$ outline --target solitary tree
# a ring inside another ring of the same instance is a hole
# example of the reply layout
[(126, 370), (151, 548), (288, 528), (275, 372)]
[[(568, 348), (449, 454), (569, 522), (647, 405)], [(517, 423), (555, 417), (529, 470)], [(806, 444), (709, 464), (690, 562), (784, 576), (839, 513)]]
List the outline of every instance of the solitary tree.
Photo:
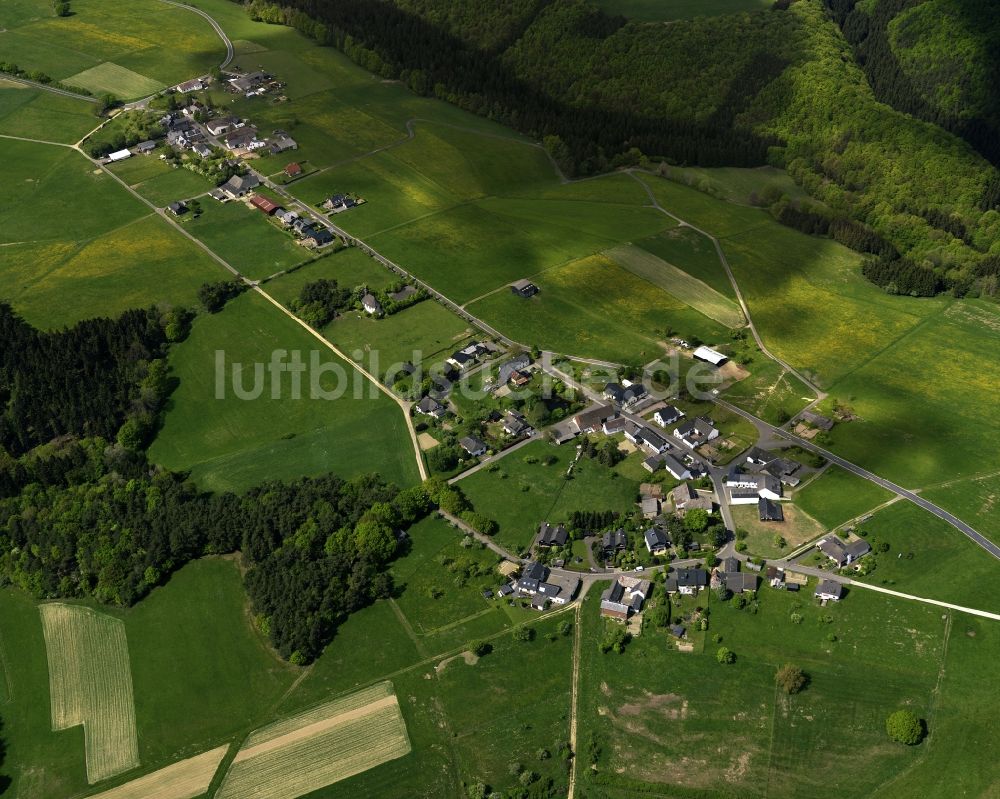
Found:
[(889, 715), (886, 722), (886, 730), (891, 739), (907, 745), (914, 745), (920, 742), (924, 736), (925, 732), (923, 722), (911, 710), (897, 710)]
[(787, 663), (778, 670), (775, 676), (776, 684), (789, 695), (797, 693), (805, 687), (808, 679), (806, 674), (797, 666), (791, 663)]
[(717, 652), (717, 661), (721, 664), (731, 664), (735, 662), (737, 655), (727, 647), (723, 646)]

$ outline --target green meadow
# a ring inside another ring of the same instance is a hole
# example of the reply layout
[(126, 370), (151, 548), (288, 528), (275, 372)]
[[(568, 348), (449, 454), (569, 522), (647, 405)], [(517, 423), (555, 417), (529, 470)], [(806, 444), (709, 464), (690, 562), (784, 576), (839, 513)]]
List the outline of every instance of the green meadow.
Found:
[[(0, 139), (0, 169), (6, 188), (0, 207), (5, 223), (0, 236), (4, 243), (0, 257), (0, 297), (7, 300), (32, 324), (45, 328), (61, 327), (94, 315), (114, 315), (128, 309), (164, 302), (193, 305), (201, 283), (222, 277), (222, 269), (200, 249), (154, 215), (103, 172), (95, 173), (79, 154), (68, 149)], [(71, 213), (66, 214), (66, 196), (74, 197)]]
[(1000, 497), (1000, 474), (994, 473), (986, 477), (970, 478), (951, 484), (922, 491), (922, 496), (950, 511), (995, 542), (1000, 542), (1000, 515), (997, 511), (997, 502)]
[[(624, 477), (618, 472), (588, 458), (581, 458), (574, 469), (572, 479), (565, 479), (567, 468), (577, 454), (574, 446), (557, 447), (542, 440), (529, 444), (496, 463), (496, 471), (483, 469), (457, 483), (477, 511), (498, 522), (497, 542), (516, 552), (525, 551), (533, 541), (542, 522), (558, 523), (567, 521), (571, 511), (615, 511), (625, 514), (635, 509), (638, 498), (638, 481)], [(549, 455), (556, 459), (548, 465), (543, 462)], [(537, 459), (534, 464), (525, 459)]]
[[(888, 785), (890, 795), (953, 795), (929, 766), (944, 763), (941, 750), (945, 750), (969, 795), (980, 795), (997, 777), (996, 767), (976, 768), (982, 750), (964, 748), (974, 739), (984, 746), (997, 722), (987, 720), (985, 729), (974, 729), (961, 720), (961, 711), (974, 707), (979, 690), (971, 677), (995, 654), (1000, 635), (993, 629), (969, 617), (856, 590), (837, 605), (820, 608), (805, 590), (800, 596), (761, 588), (758, 612), (740, 611), (705, 594), (697, 602), (711, 609), (709, 635), (722, 637), (689, 653), (677, 651), (663, 630), (647, 628), (619, 655), (598, 652), (605, 622), (599, 617), (596, 593), (585, 602), (580, 695), (580, 776), (586, 795), (624, 795), (780, 797), (815, 796), (870, 797)], [(885, 735), (884, 717), (904, 705), (928, 720), (930, 738), (915, 748), (892, 744)], [(800, 666), (810, 677), (806, 690), (792, 697), (775, 690), (774, 671), (788, 661)], [(737, 654), (734, 665), (720, 665), (714, 656), (720, 643)], [(686, 606), (673, 614), (691, 612)]]
[[(126, 611), (97, 607), (100, 612), (114, 614), (125, 621), (134, 692), (143, 773), (222, 744), (273, 715), (272, 706), (292, 683), (299, 670), (276, 657), (249, 624), (239, 569), (232, 559), (204, 559), (188, 565), (136, 607)], [(2, 706), (7, 754), (4, 772), (14, 774), (14, 795), (47, 799), (63, 799), (87, 789), (82, 727), (56, 733), (51, 731), (47, 663), (37, 604), (21, 592), (6, 589), (0, 593), (4, 624), (0, 630), (5, 681), (10, 694)], [(134, 771), (116, 780), (121, 783), (137, 775)]]
[(734, 299), (733, 287), (725, 272), (714, 245), (707, 237), (687, 226), (677, 226), (649, 238), (638, 240), (636, 245), (671, 264), (682, 264), (685, 271), (727, 298)]
[(837, 466), (831, 465), (821, 475), (794, 492), (795, 503), (828, 528), (834, 528), (850, 520), (864, 515), (892, 498), (892, 493), (869, 481), (856, 476)]
[[(172, 353), (171, 366), (180, 383), (169, 401), (164, 425), (149, 451), (151, 460), (173, 470), (190, 470), (193, 479), (204, 488), (214, 490), (241, 490), (268, 479), (288, 479), (331, 472), (347, 477), (374, 471), (403, 486), (417, 481), (417, 469), (403, 413), (396, 404), (332, 354), (292, 320), (285, 317), (255, 293), (248, 293), (229, 303), (222, 312), (197, 318), (189, 338)], [(308, 371), (302, 375), (300, 399), (291, 398), (293, 387), (287, 374), (275, 399), (266, 372), (262, 372), (262, 394), (256, 399), (240, 400), (234, 389), (233, 363), (245, 364), (240, 376), (244, 390), (251, 391), (256, 363), (263, 367), (277, 350), (298, 351), (307, 368), (315, 351), (320, 363), (340, 372), (314, 375), (322, 391), (333, 391), (339, 383), (346, 391), (337, 399), (311, 398), (311, 377)], [(224, 351), (228, 367), (223, 380), (224, 399), (217, 399), (216, 352)]]
[(225, 51), (223, 43), (205, 20), (185, 9), (152, 0), (133, 0), (127, 4), (109, 0), (78, 0), (67, 17), (57, 17), (49, 0), (19, 0), (0, 6), (0, 28), (3, 28), (4, 57), (25, 69), (39, 70), (58, 80), (99, 93), (110, 92), (125, 100), (150, 94), (158, 89), (207, 72), (222, 61)]
[(171, 166), (160, 160), (155, 153), (145, 156), (136, 156), (109, 167), (112, 171), (145, 199), (160, 207), (164, 207), (172, 202), (199, 197), (214, 188), (214, 184), (204, 177), (190, 170)]
[(81, 139), (99, 124), (91, 103), (32, 88), (14, 81), (0, 78), (0, 134), (65, 143), (73, 143)]
[(373, 290), (383, 289), (395, 282), (399, 278), (372, 258), (356, 248), (345, 248), (328, 254), (267, 282), (265, 287), (268, 293), (287, 306), (294, 299), (298, 297), (303, 286), (307, 283), (322, 279), (335, 279), (340, 286), (349, 288), (364, 285)]
[(311, 251), (297, 243), (291, 235), (278, 228), (259, 211), (239, 200), (222, 204), (209, 197), (201, 202), (203, 212), (196, 218), (184, 220), (185, 229), (247, 277), (253, 279), (261, 279), (290, 268), (315, 257)]

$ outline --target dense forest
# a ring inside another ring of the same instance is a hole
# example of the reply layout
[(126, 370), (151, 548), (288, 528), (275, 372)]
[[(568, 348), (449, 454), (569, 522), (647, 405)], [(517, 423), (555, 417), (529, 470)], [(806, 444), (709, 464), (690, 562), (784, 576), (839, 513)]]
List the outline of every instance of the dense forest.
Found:
[[(706, 166), (771, 164), (783, 167), (824, 206), (849, 240), (868, 239), (861, 248), (884, 257), (894, 252), (936, 275), (936, 285), (963, 293), (983, 290), (977, 274), (986, 255), (1000, 252), (1000, 181), (995, 169), (956, 135), (883, 105), (823, 0), (776, 3), (771, 10), (658, 24), (632, 22), (605, 14), (583, 0), (516, 0), (505, 4), (472, 0), (370, 0), (342, 3), (325, 0), (287, 0), (281, 5), (255, 0), (247, 5), (255, 19), (294, 26), (322, 44), (335, 46), (376, 75), (403, 80), (416, 93), (435, 96), (541, 139), (567, 174), (588, 174), (638, 162), (644, 157)], [(915, 22), (902, 27), (895, 18), (889, 24), (889, 38), (912, 74), (922, 50), (941, 50)], [(965, 77), (941, 67), (928, 78), (942, 97), (951, 83), (964, 85)], [(838, 0), (838, 15), (854, 7), (850, 0)], [(967, 0), (971, 15), (986, 0)], [(865, 225), (848, 231), (845, 218)], [(928, 0), (960, 4), (964, 0)]]
[[(0, 578), (40, 597), (93, 597), (102, 602), (125, 606), (135, 603), (182, 565), (202, 555), (241, 552), (247, 568), (245, 583), (258, 622), (282, 656), (302, 664), (315, 658), (332, 638), (339, 623), (351, 613), (393, 590), (386, 566), (399, 547), (399, 532), (427, 513), (433, 501), (446, 501), (447, 487), (433, 483), (400, 491), (374, 475), (346, 481), (331, 475), (287, 484), (267, 482), (241, 495), (203, 493), (181, 475), (157, 471), (141, 456), (95, 438), (74, 444), (74, 471), (62, 469), (62, 480), (30, 484), (17, 495), (0, 500)], [(47, 454), (34, 454), (34, 461), (47, 461)]]
[(1000, 9), (993, 0), (880, 0), (874, 3), (860, 3), (855, 0), (826, 0), (865, 73), (877, 97), (893, 107), (939, 125), (965, 139), (995, 165), (1000, 165), (1000, 92), (996, 91), (1000, 77)]
[(0, 303), (0, 453), (20, 454), (63, 435), (116, 437), (128, 448), (144, 447), (155, 425), (155, 417), (170, 389), (163, 357), (168, 343), (186, 336), (189, 315), (181, 309), (127, 311), (117, 319), (98, 318), (83, 321), (71, 328), (53, 332), (38, 331), (20, 318), (8, 304)]

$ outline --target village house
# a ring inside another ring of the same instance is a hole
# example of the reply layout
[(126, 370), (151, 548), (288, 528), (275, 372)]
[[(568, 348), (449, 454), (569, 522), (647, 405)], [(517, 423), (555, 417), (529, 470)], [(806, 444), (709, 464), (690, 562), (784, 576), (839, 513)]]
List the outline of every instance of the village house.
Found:
[(672, 477), (679, 480), (689, 480), (692, 476), (691, 470), (670, 454), (658, 456), (662, 458), (663, 466)]
[(516, 281), (510, 285), (511, 291), (515, 294), (524, 298), (529, 298), (537, 294), (539, 290), (538, 287), (527, 279), (522, 279), (517, 281)]
[(758, 508), (759, 520), (762, 522), (784, 522), (784, 514), (783, 509), (779, 503), (762, 496), (758, 500)]
[(368, 291), (364, 295), (361, 300), (362, 307), (366, 313), (373, 315), (381, 314), (383, 310), (382, 306), (378, 299)]
[(298, 177), (302, 175), (303, 170), (301, 166), (298, 162), (293, 162), (286, 165), (283, 171), (286, 176), (290, 178)]
[(735, 571), (728, 571), (723, 573), (722, 577), (722, 581), (726, 588), (735, 594), (742, 593), (753, 592), (757, 590), (758, 580), (757, 575), (745, 572)]
[(719, 437), (719, 431), (711, 420), (705, 417), (696, 417), (680, 424), (673, 430), (673, 435), (681, 440), (687, 447), (694, 449), (709, 441)]
[(333, 242), (334, 237), (331, 231), (321, 226), (310, 226), (302, 231), (302, 237), (299, 243), (311, 248), (315, 248), (327, 245)]
[(754, 475), (742, 473), (736, 466), (729, 471), (726, 481), (726, 486), (730, 496), (730, 504), (736, 505), (745, 504), (756, 504), (760, 498), (772, 500), (779, 500), (782, 495), (782, 489), (780, 481), (770, 475), (762, 474)]
[(683, 595), (695, 595), (703, 588), (708, 586), (709, 580), (707, 572), (700, 568), (694, 567), (685, 567), (672, 570), (666, 576), (664, 585), (667, 593), (679, 593)]
[(463, 438), (459, 441), (459, 445), (472, 457), (479, 457), (486, 454), (487, 450), (487, 445), (481, 440), (474, 436), (468, 436)]
[(515, 374), (519, 373), (529, 367), (531, 363), (531, 357), (527, 353), (523, 353), (500, 365), (498, 369), (498, 377), (497, 386), (502, 386), (511, 381)]
[(817, 542), (816, 547), (831, 560), (841, 567), (851, 564), (871, 552), (871, 546), (863, 539), (846, 542), (838, 536), (830, 535)]
[(447, 363), (460, 371), (476, 363), (481, 355), (486, 352), (486, 348), (480, 342), (475, 342), (454, 353), (447, 359)]
[(613, 558), (617, 552), (624, 551), (627, 547), (628, 542), (626, 532), (622, 529), (605, 532), (602, 537), (602, 551), (605, 558), (608, 559)]
[(537, 546), (547, 548), (564, 546), (568, 540), (568, 533), (564, 525), (552, 526), (545, 522), (540, 525), (538, 537), (536, 541)]
[(213, 149), (208, 145), (201, 142), (192, 144), (191, 150), (201, 158), (209, 158), (213, 156)]
[(606, 383), (603, 393), (604, 398), (626, 408), (635, 404), (647, 396), (647, 390), (642, 384), (623, 381), (621, 384), (617, 383)]
[(602, 429), (602, 425), (607, 418), (614, 415), (614, 411), (608, 406), (598, 406), (598, 407), (579, 413), (573, 418), (572, 422), (580, 434), (593, 433)]
[(640, 500), (640, 507), (643, 517), (648, 520), (656, 518), (660, 513), (660, 501), (654, 497), (647, 497)]
[(235, 175), (218, 187), (221, 193), (230, 199), (237, 199), (243, 196), (260, 185), (260, 181), (254, 173), (251, 172), (244, 176)]
[(214, 136), (218, 136), (229, 133), (237, 128), (240, 121), (231, 116), (223, 116), (207, 121), (204, 126), (210, 135)]
[(673, 405), (667, 405), (662, 408), (657, 410), (653, 416), (654, 421), (661, 427), (665, 428), (683, 418), (685, 414)]
[(630, 420), (623, 417), (615, 416), (605, 420), (602, 427), (602, 431), (607, 435), (613, 435), (619, 433), (631, 433), (633, 436), (638, 429), (638, 425)]
[(818, 584), (815, 591), (815, 597), (821, 600), (828, 601), (839, 601), (843, 595), (843, 585), (839, 582), (828, 579), (821, 579)]
[(712, 513), (713, 507), (712, 498), (700, 495), (690, 483), (684, 482), (677, 486), (672, 493), (675, 508), (679, 515), (683, 516), (688, 511), (694, 509), (702, 509)]
[(640, 612), (651, 591), (651, 583), (647, 580), (643, 580), (622, 575), (612, 583), (610, 587), (601, 594), (600, 616), (618, 621), (626, 621), (631, 614)]
[(648, 552), (653, 555), (660, 555), (664, 554), (671, 543), (665, 531), (657, 527), (652, 527), (644, 533), (644, 542)]
[(447, 410), (443, 405), (433, 398), (429, 396), (424, 396), (414, 407), (418, 414), (430, 416), (436, 419), (440, 419), (446, 414)]
[(151, 140), (147, 140), (136, 145), (136, 151), (140, 154), (146, 155), (152, 152), (156, 149), (156, 142)]
[(186, 212), (188, 209), (186, 205), (183, 201), (175, 201), (167, 205), (167, 211), (174, 216), (179, 216)]
[(277, 133), (268, 141), (268, 147), (271, 153), (275, 155), (291, 150), (297, 150), (297, 142), (291, 137), (284, 133)]
[(276, 218), (278, 218), (285, 227), (291, 227), (299, 218), (299, 214), (292, 210), (286, 210), (276, 213)]
[(533, 429), (522, 414), (516, 410), (510, 409), (505, 412), (502, 428), (504, 432), (513, 437), (517, 437), (529, 435), (533, 432)]
[(244, 94), (255, 90), (260, 86), (269, 80), (271, 76), (268, 73), (260, 71), (254, 71), (231, 79), (228, 81), (233, 90)]
[(524, 566), (521, 576), (514, 585), (518, 594), (532, 597), (532, 607), (536, 609), (544, 609), (549, 602), (556, 604), (564, 604), (571, 601), (579, 588), (580, 580), (576, 577), (553, 574), (548, 568), (537, 562), (533, 561)]
[(810, 411), (803, 411), (800, 415), (800, 419), (813, 426), (825, 431), (831, 430), (834, 426), (834, 421), (826, 417)]
[(693, 353), (693, 358), (700, 361), (719, 367), (725, 364), (729, 357), (717, 351), (704, 346), (699, 346)]
[(200, 91), (206, 88), (205, 82), (201, 78), (196, 78), (180, 84), (176, 87), (178, 92), (185, 93), (189, 93), (195, 91)]

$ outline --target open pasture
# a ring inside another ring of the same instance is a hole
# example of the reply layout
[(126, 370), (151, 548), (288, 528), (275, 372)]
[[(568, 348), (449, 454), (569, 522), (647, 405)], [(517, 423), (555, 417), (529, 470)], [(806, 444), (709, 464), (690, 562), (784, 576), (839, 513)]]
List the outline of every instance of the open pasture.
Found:
[(170, 203), (179, 200), (184, 200), (203, 195), (215, 186), (207, 179), (189, 169), (169, 165), (159, 159), (154, 152), (152, 155), (132, 158), (111, 166), (112, 171), (143, 197), (159, 207), (164, 207)]
[(923, 490), (922, 496), (959, 516), (981, 533), (995, 542), (1000, 542), (1000, 509), (997, 504), (1000, 497), (1000, 473), (995, 473), (989, 476), (980, 478), (969, 478), (953, 484)]
[(221, 62), (225, 51), (221, 41), (206, 21), (188, 10), (153, 0), (133, 0), (127, 4), (109, 0), (78, 0), (68, 17), (56, 17), (48, 0), (29, 0), (0, 8), (0, 28), (7, 28), (3, 35), (4, 57), (24, 68), (40, 70), (59, 80), (98, 92), (108, 91), (123, 99), (132, 99), (208, 71)]
[(906, 486), (921, 487), (1000, 468), (1000, 426), (991, 397), (995, 395), (997, 354), (1000, 349), (1000, 313), (993, 304), (976, 300), (947, 301), (929, 299), (928, 317), (908, 335), (872, 353), (870, 358), (831, 387), (831, 395), (848, 404), (860, 420), (837, 425), (830, 433), (831, 443), (840, 454)]
[(863, 478), (856, 476), (832, 464), (817, 478), (812, 480), (794, 493), (795, 503), (826, 527), (832, 529), (852, 519), (862, 516), (893, 497), (892, 493)]
[(299, 295), (303, 286), (308, 283), (322, 279), (335, 279), (339, 286), (350, 288), (363, 285), (374, 291), (386, 288), (397, 280), (399, 277), (357, 248), (344, 248), (302, 266), (273, 280), (267, 282), (265, 288), (270, 295), (286, 306)]
[[(151, 460), (172, 469), (190, 470), (201, 487), (217, 490), (241, 490), (266, 479), (284, 479), (333, 472), (345, 477), (378, 471), (389, 480), (406, 486), (417, 479), (416, 466), (403, 414), (398, 406), (290, 319), (286, 318), (256, 294), (248, 293), (229, 303), (222, 312), (197, 319), (188, 340), (175, 349), (170, 362), (181, 383), (170, 399), (164, 425), (150, 449)], [(246, 390), (251, 390), (255, 363), (262, 371), (276, 350), (298, 351), (307, 367), (314, 351), (320, 365), (331, 364), (326, 373), (314, 375), (322, 391), (334, 391), (338, 382), (347, 392), (337, 399), (310, 398), (312, 375), (303, 374), (300, 399), (293, 399), (291, 382), (285, 379), (274, 399), (269, 382), (257, 399), (240, 400), (233, 387), (233, 363), (244, 364), (242, 378)], [(223, 398), (217, 398), (216, 351), (224, 351), (227, 367), (222, 378)], [(334, 376), (339, 368), (344, 380)]]
[(295, 242), (291, 236), (276, 227), (259, 211), (240, 201), (234, 201), (222, 204), (210, 198), (202, 201), (202, 215), (184, 222), (187, 231), (193, 235), (246, 276), (252, 279), (262, 279), (315, 257), (311, 251)]
[(92, 796), (88, 799), (195, 799), (205, 794), (219, 766), (229, 749), (228, 744), (178, 762), (145, 776)]
[(623, 245), (606, 251), (605, 254), (618, 264), (634, 274), (650, 282), (701, 313), (727, 327), (734, 328), (742, 326), (745, 322), (742, 312), (735, 302), (692, 275), (646, 250), (632, 245)]
[(139, 761), (132, 679), (124, 624), (119, 620), (84, 607), (57, 603), (39, 605), (48, 659), (52, 729), (57, 731), (83, 725), (88, 781), (94, 783), (138, 766)]
[[(581, 458), (574, 469), (572, 481), (564, 478), (566, 470), (576, 454), (574, 447), (557, 447), (541, 440), (527, 445), (498, 463), (496, 471), (481, 470), (457, 483), (478, 511), (497, 521), (500, 527), (496, 539), (503, 545), (517, 552), (526, 550), (532, 542), (542, 522), (557, 523), (567, 521), (570, 511), (617, 511), (623, 513), (633, 510), (638, 500), (638, 483), (593, 460)], [(555, 457), (555, 462), (546, 466), (542, 461), (549, 456)], [(524, 458), (533, 458), (540, 460), (529, 464)]]
[(632, 360), (645, 363), (663, 354), (666, 329), (671, 327), (681, 335), (696, 336), (709, 341), (723, 338), (726, 334), (724, 328), (670, 295), (624, 269), (603, 254), (577, 260), (534, 276), (532, 280), (540, 289), (540, 293), (526, 301), (504, 288), (468, 305), (468, 310), (518, 341), (574, 356), (600, 358), (618, 362)]
[(381, 683), (356, 695), (337, 700), (270, 726), (252, 734), (234, 760), (217, 794), (220, 799), (293, 799), (408, 754), (411, 747), (397, 699), (390, 683)]
[[(633, 788), (632, 793), (683, 791), (683, 795), (762, 796), (760, 785), (768, 785), (767, 797), (820, 796), (868, 797), (882, 783), (920, 760), (922, 749), (891, 745), (885, 736), (884, 719), (893, 709), (906, 704), (925, 717), (933, 706), (950, 626), (938, 610), (853, 590), (839, 605), (821, 609), (804, 590), (802, 597), (762, 587), (758, 613), (743, 612), (704, 593), (696, 604), (711, 606), (710, 630), (737, 655), (735, 665), (720, 665), (714, 657), (719, 644), (706, 644), (704, 652), (680, 653), (668, 640), (667, 631), (648, 628), (620, 655), (599, 653), (597, 643), (604, 631), (595, 593), (584, 604), (584, 638), (582, 648), (580, 741), (597, 754), (593, 771), (589, 760), (581, 762), (580, 779), (607, 787)], [(799, 665), (812, 679), (803, 693), (789, 697), (775, 690), (774, 673), (786, 661)]]
[(94, 106), (88, 102), (29, 87), (14, 81), (0, 78), (0, 134), (10, 135), (66, 143), (76, 142), (100, 123), (93, 113)]
[(735, 297), (733, 287), (725, 272), (713, 242), (701, 233), (687, 226), (677, 226), (650, 237), (638, 240), (636, 246), (679, 268), (731, 300)]

